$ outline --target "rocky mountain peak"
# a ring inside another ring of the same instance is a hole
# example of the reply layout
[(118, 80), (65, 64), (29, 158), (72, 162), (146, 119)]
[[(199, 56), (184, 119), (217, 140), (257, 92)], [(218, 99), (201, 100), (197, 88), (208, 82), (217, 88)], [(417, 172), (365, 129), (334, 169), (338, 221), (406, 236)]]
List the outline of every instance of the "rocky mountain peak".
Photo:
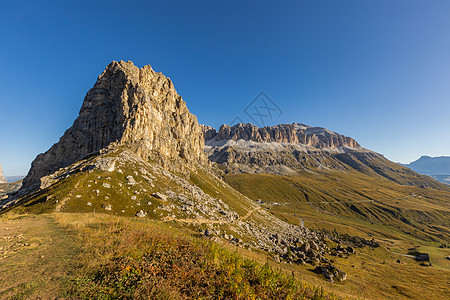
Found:
[(0, 164), (0, 183), (7, 183), (7, 181), (5, 177), (3, 175), (2, 169)]
[(280, 143), (301, 144), (317, 148), (336, 148), (343, 147), (358, 148), (361, 146), (353, 139), (333, 132), (321, 127), (313, 127), (298, 123), (276, 125), (271, 127), (267, 126), (261, 128), (249, 123), (244, 124), (240, 123), (233, 126), (226, 125), (222, 125), (217, 133), (212, 127), (206, 126), (202, 126), (206, 144), (217, 144), (217, 142), (231, 140), (235, 141), (240, 140), (251, 141), (260, 143), (265, 142), (271, 143), (272, 142)]
[(207, 164), (207, 159), (203, 151), (204, 143), (201, 129), (195, 116), (191, 114), (181, 96), (177, 93), (171, 80), (160, 73), (155, 72), (149, 65), (139, 68), (131, 62), (112, 61), (98, 78), (96, 83), (88, 92), (84, 100), (78, 116), (71, 127), (64, 133), (59, 142), (55, 144), (46, 152), (37, 156), (23, 184), (25, 189), (39, 183), (39, 179), (73, 163), (90, 154), (108, 147), (126, 146), (144, 159), (153, 159), (165, 167), (177, 169), (183, 173), (184, 166), (192, 168), (199, 164), (203, 165)]

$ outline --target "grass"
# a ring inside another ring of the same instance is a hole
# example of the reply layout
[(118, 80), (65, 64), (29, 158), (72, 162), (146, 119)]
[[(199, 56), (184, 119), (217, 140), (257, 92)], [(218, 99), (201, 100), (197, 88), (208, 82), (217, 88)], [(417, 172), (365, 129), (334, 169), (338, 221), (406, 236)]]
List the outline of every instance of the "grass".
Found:
[[(179, 229), (172, 228), (163, 223), (139, 219), (132, 219), (101, 214), (78, 214), (54, 213), (35, 216), (3, 216), (0, 226), (4, 228), (12, 227), (26, 232), (27, 238), (42, 238), (42, 243), (32, 251), (21, 250), (4, 259), (5, 264), (2, 270), (2, 283), (0, 287), (0, 297), (17, 299), (30, 298), (54, 298), (59, 297), (89, 299), (203, 299), (207, 298), (222, 299), (337, 299), (338, 297), (317, 287), (301, 282), (284, 272), (242, 257), (237, 253), (203, 239), (196, 238)], [(43, 259), (48, 256), (45, 266), (34, 259), (45, 252)], [(51, 249), (44, 247), (44, 241), (53, 243)], [(12, 279), (18, 274), (23, 274), (18, 282)], [(47, 254), (50, 250), (54, 255)]]
[[(168, 213), (158, 208), (164, 204), (150, 194), (158, 191), (169, 195), (172, 190), (177, 196), (185, 191), (173, 179), (144, 162), (130, 160), (111, 173), (95, 170), (78, 172), (41, 191), (23, 198), (10, 214), (42, 214), (8, 220), (8, 214), (2, 214), (2, 225), (10, 223), (27, 231), (30, 241), (36, 237), (41, 242), (32, 242), (33, 247), (21, 247), (2, 261), (8, 268), (1, 269), (5, 281), (1, 284), (0, 297), (33, 298), (40, 296), (44, 298), (66, 297), (73, 298), (184, 298), (265, 298), (323, 298), (344, 297), (401, 299), (405, 297), (439, 299), (448, 293), (448, 277), (450, 266), (444, 257), (450, 254), (448, 248), (438, 248), (442, 244), (448, 244), (449, 231), (449, 191), (399, 185), (380, 176), (370, 176), (350, 170), (339, 172), (326, 171), (306, 172), (298, 176), (284, 176), (245, 174), (225, 176), (228, 185), (215, 179), (209, 174), (201, 170), (191, 174), (190, 181), (212, 197), (221, 199), (243, 218), (256, 204), (229, 186), (233, 186), (251, 199), (265, 201), (250, 217), (253, 222), (270, 222), (264, 210), (292, 224), (300, 224), (301, 218), (307, 228), (324, 228), (380, 241), (384, 246), (376, 250), (360, 249), (357, 256), (336, 259), (336, 266), (349, 274), (345, 283), (331, 284), (312, 272), (313, 267), (277, 263), (268, 258), (268, 254), (260, 251), (237, 248), (226, 242), (221, 247), (193, 235), (209, 227), (204, 224), (167, 223), (155, 221), (163, 219)], [(405, 253), (412, 247), (429, 254), (434, 267), (422, 267), (412, 259), (402, 257), (392, 252)], [(230, 223), (216, 227), (246, 241)], [(140, 208), (149, 212), (149, 218), (131, 218)], [(131, 174), (139, 184), (129, 185), (125, 178)], [(181, 211), (173, 210), (177, 218), (192, 218)], [(177, 197), (170, 197), (169, 201), (177, 207), (181, 204)], [(58, 276), (52, 276), (49, 270), (60, 270)], [(23, 275), (16, 285), (15, 272)], [(142, 167), (154, 175), (145, 176)], [(112, 205), (111, 211), (105, 210), (104, 205)], [(52, 251), (59, 254), (52, 260)], [(400, 258), (401, 264), (394, 263)]]
[(76, 235), (57, 226), (51, 217), (46, 215), (36, 216), (15, 216), (7, 215), (0, 218), (0, 299), (28, 299), (33, 298), (50, 299), (62, 294), (66, 286), (78, 264), (76, 258), (80, 251), (79, 247), (80, 243)]
[[(330, 284), (311, 271), (314, 267), (275, 263), (262, 253), (235, 247), (229, 244), (220, 245), (198, 236), (181, 226), (146, 219), (130, 218), (94, 213), (54, 213), (37, 215), (3, 215), (0, 221), (1, 242), (6, 243), (4, 237), (23, 235), (21, 242), (29, 244), (1, 260), (0, 298), (22, 299), (39, 297), (44, 298), (115, 299), (119, 298), (158, 299), (331, 299), (353, 297), (364, 299), (401, 299), (406, 298), (425, 299), (443, 299), (448, 292), (448, 270), (437, 267), (422, 267), (412, 259), (399, 256), (382, 247), (374, 249), (366, 248), (358, 249), (358, 255), (347, 258), (336, 258), (335, 266), (348, 273), (348, 278), (344, 283)], [(428, 248), (417, 248), (422, 252), (427, 252)], [(394, 262), (400, 258), (401, 264)]]
[(317, 228), (317, 224), (328, 229), (343, 228), (350, 231), (354, 224), (364, 222), (364, 227), (379, 229), (388, 226), (408, 235), (425, 241), (436, 242), (444, 242), (450, 240), (449, 230), (450, 220), (449, 192), (431, 189), (425, 189), (409, 186), (403, 186), (384, 179), (369, 178), (365, 175), (357, 172), (321, 172), (315, 173), (306, 172), (300, 176), (283, 176), (252, 174), (225, 175), (225, 180), (233, 187), (253, 200), (259, 199), (265, 201), (263, 205), (279, 217), (291, 223), (298, 224), (300, 218), (304, 220), (307, 227)]

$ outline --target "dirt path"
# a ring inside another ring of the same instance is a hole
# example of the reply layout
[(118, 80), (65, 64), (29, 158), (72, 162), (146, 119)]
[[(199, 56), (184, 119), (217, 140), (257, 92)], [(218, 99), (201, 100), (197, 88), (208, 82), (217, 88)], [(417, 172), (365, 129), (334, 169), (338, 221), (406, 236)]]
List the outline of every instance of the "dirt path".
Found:
[(260, 208), (255, 206), (252, 210), (249, 210), (245, 216), (241, 218), (238, 219), (239, 221), (243, 221), (250, 217), (253, 213), (255, 211)]
[(77, 249), (74, 238), (71, 234), (57, 226), (52, 218), (47, 215), (29, 215), (10, 220), (0, 217), (0, 299), (10, 298), (34, 298), (38, 296), (44, 299), (55, 298), (58, 294), (60, 283), (64, 281), (76, 257)]
[(162, 220), (165, 222), (168, 222), (173, 221), (191, 224), (224, 224), (229, 223), (229, 221), (215, 220), (208, 219), (204, 218), (188, 219), (181, 219), (170, 217), (166, 217)]
[(230, 224), (235, 223), (239, 221), (243, 221), (250, 217), (253, 213), (256, 210), (260, 208), (256, 207), (252, 208), (254, 209), (249, 210), (245, 216), (241, 217), (240, 217), (236, 220), (229, 221), (225, 220), (215, 220), (203, 218), (187, 219), (181, 219), (170, 217), (165, 217), (162, 221), (167, 222), (173, 221), (191, 224)]
[[(415, 198), (419, 197), (420, 199), (420, 196), (412, 195), (408, 195), (408, 196), (386, 199), (371, 199), (361, 200), (357, 200), (329, 201), (319, 201), (311, 202), (313, 201), (298, 203), (299, 204), (333, 204), (352, 203), (363, 203), (378, 202), (391, 201), (402, 200), (408, 198)], [(284, 205), (287, 203), (283, 203), (280, 205)]]

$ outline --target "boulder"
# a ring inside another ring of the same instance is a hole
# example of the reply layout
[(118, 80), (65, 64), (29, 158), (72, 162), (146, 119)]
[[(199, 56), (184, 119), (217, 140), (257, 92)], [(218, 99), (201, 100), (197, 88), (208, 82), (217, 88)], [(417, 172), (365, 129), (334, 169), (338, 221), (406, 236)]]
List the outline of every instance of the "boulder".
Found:
[(139, 211), (135, 214), (135, 216), (140, 217), (144, 217), (148, 214), (142, 210), (141, 210)]

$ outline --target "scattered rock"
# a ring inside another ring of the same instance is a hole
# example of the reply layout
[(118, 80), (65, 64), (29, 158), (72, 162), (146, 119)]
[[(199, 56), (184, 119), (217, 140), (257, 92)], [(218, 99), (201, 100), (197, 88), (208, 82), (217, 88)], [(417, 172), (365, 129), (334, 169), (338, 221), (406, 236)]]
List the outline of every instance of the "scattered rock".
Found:
[(157, 193), (153, 193), (152, 196), (158, 199), (165, 201), (167, 201), (167, 196), (159, 192), (155, 192)]
[(130, 175), (126, 177), (127, 180), (129, 185), (135, 185), (137, 183), (134, 178), (134, 177)]
[(148, 214), (142, 210), (141, 210), (135, 214), (135, 216), (140, 217), (144, 217)]
[(331, 282), (337, 281), (340, 282), (345, 281), (347, 278), (347, 274), (343, 271), (340, 270), (334, 266), (330, 264), (329, 265), (323, 266), (317, 266), (313, 271), (317, 274), (322, 274), (325, 278)]
[(308, 252), (309, 248), (310, 250), (310, 246), (308, 242), (306, 242), (302, 244), (300, 248), (301, 251), (305, 253)]

